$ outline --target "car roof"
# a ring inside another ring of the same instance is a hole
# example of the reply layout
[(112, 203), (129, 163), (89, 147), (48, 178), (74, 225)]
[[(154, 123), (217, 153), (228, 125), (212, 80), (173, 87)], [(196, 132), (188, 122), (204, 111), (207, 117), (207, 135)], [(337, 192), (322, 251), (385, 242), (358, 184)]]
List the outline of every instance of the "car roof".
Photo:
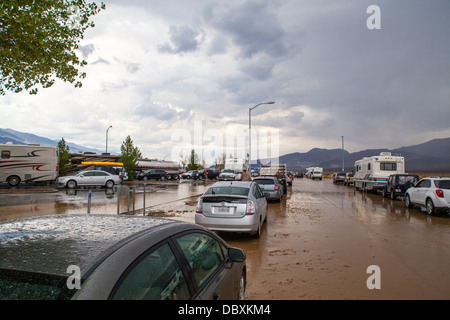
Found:
[(66, 276), (68, 266), (75, 265), (79, 267), (83, 273), (93, 268), (101, 260), (105, 258), (124, 245), (144, 234), (157, 233), (159, 229), (175, 224), (188, 224), (181, 222), (167, 219), (141, 216), (111, 215), (102, 214), (96, 215), (88, 215), (63, 214), (59, 215), (44, 216), (10, 221), (0, 223), (0, 268)]
[(244, 187), (249, 188), (253, 182), (251, 181), (220, 181), (215, 183), (210, 187), (220, 187), (227, 186)]

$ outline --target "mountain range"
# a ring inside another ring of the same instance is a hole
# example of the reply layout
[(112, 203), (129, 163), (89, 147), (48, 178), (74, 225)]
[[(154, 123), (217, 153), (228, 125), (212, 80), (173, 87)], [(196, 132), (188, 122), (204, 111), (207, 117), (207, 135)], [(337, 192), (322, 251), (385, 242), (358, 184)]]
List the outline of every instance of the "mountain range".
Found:
[[(392, 155), (400, 155), (405, 157), (405, 161), (406, 171), (410, 173), (416, 172), (437, 173), (450, 173), (450, 138), (445, 138), (441, 139), (435, 139), (421, 144), (393, 149), (368, 149), (352, 153), (338, 149), (323, 149), (315, 148), (305, 153), (296, 152), (280, 156), (279, 163), (285, 163), (290, 171), (305, 171), (306, 168), (314, 166), (321, 167), (326, 171), (340, 171), (342, 168), (342, 159), (344, 154), (344, 171), (351, 171), (356, 160), (366, 157), (378, 155), (382, 152), (391, 152)], [(51, 146), (56, 146), (58, 141), (28, 133), (21, 132), (10, 129), (0, 129), (0, 143), (3, 144), (9, 142), (16, 144), (38, 143), (42, 145)], [(66, 141), (71, 153), (93, 152), (99, 154), (103, 152), (99, 150), (85, 147)]]
[[(21, 132), (10, 129), (4, 129), (0, 128), (0, 144), (11, 143), (17, 145), (25, 145), (29, 143), (38, 143), (43, 146), (51, 146), (56, 147), (59, 141), (53, 140), (43, 137), (28, 133)], [(92, 152), (100, 154), (103, 152), (99, 150), (85, 147), (66, 141), (66, 143), (69, 147), (71, 153), (75, 153)]]
[(450, 138), (443, 139), (435, 139), (421, 144), (393, 149), (369, 149), (352, 153), (338, 149), (323, 149), (315, 148), (305, 153), (293, 153), (280, 156), (279, 163), (286, 163), (288, 169), (294, 171), (305, 171), (306, 168), (314, 166), (321, 167), (326, 171), (340, 171), (342, 168), (342, 159), (344, 153), (344, 170), (347, 172), (352, 170), (355, 161), (367, 157), (379, 155), (382, 152), (391, 152), (392, 155), (402, 155), (405, 159), (406, 172), (443, 173), (450, 173)]

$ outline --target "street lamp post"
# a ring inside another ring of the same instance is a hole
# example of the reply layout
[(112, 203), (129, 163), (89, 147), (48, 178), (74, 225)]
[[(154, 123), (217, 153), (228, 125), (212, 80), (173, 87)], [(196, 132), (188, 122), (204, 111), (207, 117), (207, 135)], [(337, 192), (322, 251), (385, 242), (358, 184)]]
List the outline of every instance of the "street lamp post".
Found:
[(108, 132), (111, 127), (112, 129), (112, 125), (111, 125), (107, 128), (106, 133), (106, 149), (105, 153), (107, 154), (108, 152)]
[(270, 102), (266, 102), (260, 103), (256, 105), (253, 107), (249, 108), (249, 169), (251, 172), (251, 141), (252, 143), (251, 134), (251, 111), (261, 105), (268, 104), (274, 104), (276, 103), (272, 101)]

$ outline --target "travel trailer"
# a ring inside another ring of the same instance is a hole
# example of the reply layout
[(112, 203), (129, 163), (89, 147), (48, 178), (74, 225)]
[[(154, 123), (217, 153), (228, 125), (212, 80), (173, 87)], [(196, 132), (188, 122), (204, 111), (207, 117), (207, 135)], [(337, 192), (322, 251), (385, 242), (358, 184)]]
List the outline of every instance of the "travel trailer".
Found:
[(356, 161), (354, 165), (354, 185), (356, 189), (368, 191), (373, 191), (382, 190), (387, 183), (390, 175), (395, 174), (401, 174), (405, 173), (405, 166), (404, 157), (400, 156), (392, 156), (390, 152), (382, 152), (379, 156), (365, 157), (362, 159)]
[(8, 143), (6, 144), (0, 144), (0, 182), (7, 182), (11, 186), (16, 186), (22, 182), (49, 182), (57, 179), (59, 172), (59, 152), (57, 147), (41, 146), (39, 144), (15, 145)]

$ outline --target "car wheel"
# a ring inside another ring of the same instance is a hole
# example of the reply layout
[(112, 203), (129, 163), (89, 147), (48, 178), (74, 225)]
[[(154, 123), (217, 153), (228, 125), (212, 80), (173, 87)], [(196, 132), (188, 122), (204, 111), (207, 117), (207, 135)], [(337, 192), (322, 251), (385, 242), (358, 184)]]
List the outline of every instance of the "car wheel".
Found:
[(75, 189), (77, 185), (76, 181), (72, 180), (71, 180), (67, 182), (67, 187), (70, 189)]
[(395, 200), (396, 198), (394, 191), (395, 190), (391, 190), (390, 194), (390, 198), (391, 200)]
[(16, 186), (20, 183), (20, 179), (19, 177), (14, 175), (15, 176), (10, 176), (7, 180), (8, 184), (11, 186)]
[(167, 179), (163, 176), (161, 176), (160, 179), (161, 181), (165, 181)]
[(408, 208), (412, 208), (413, 206), (412, 201), (411, 203), (410, 197), (407, 193), (406, 195), (405, 198), (405, 206)]
[(240, 279), (239, 284), (238, 300), (245, 300), (245, 293), (246, 285), (245, 276), (246, 275), (242, 274)]
[(143, 178), (144, 181), (147, 181), (148, 179), (147, 175), (146, 177), (145, 175)]
[(114, 187), (114, 181), (110, 180), (108, 180), (105, 185), (106, 188), (110, 189)]
[(257, 231), (253, 236), (254, 238), (259, 239), (261, 235), (261, 221), (258, 226), (258, 230)]
[(435, 211), (434, 205), (432, 200), (429, 197), (426, 202), (426, 208), (427, 212), (429, 215), (433, 215)]

